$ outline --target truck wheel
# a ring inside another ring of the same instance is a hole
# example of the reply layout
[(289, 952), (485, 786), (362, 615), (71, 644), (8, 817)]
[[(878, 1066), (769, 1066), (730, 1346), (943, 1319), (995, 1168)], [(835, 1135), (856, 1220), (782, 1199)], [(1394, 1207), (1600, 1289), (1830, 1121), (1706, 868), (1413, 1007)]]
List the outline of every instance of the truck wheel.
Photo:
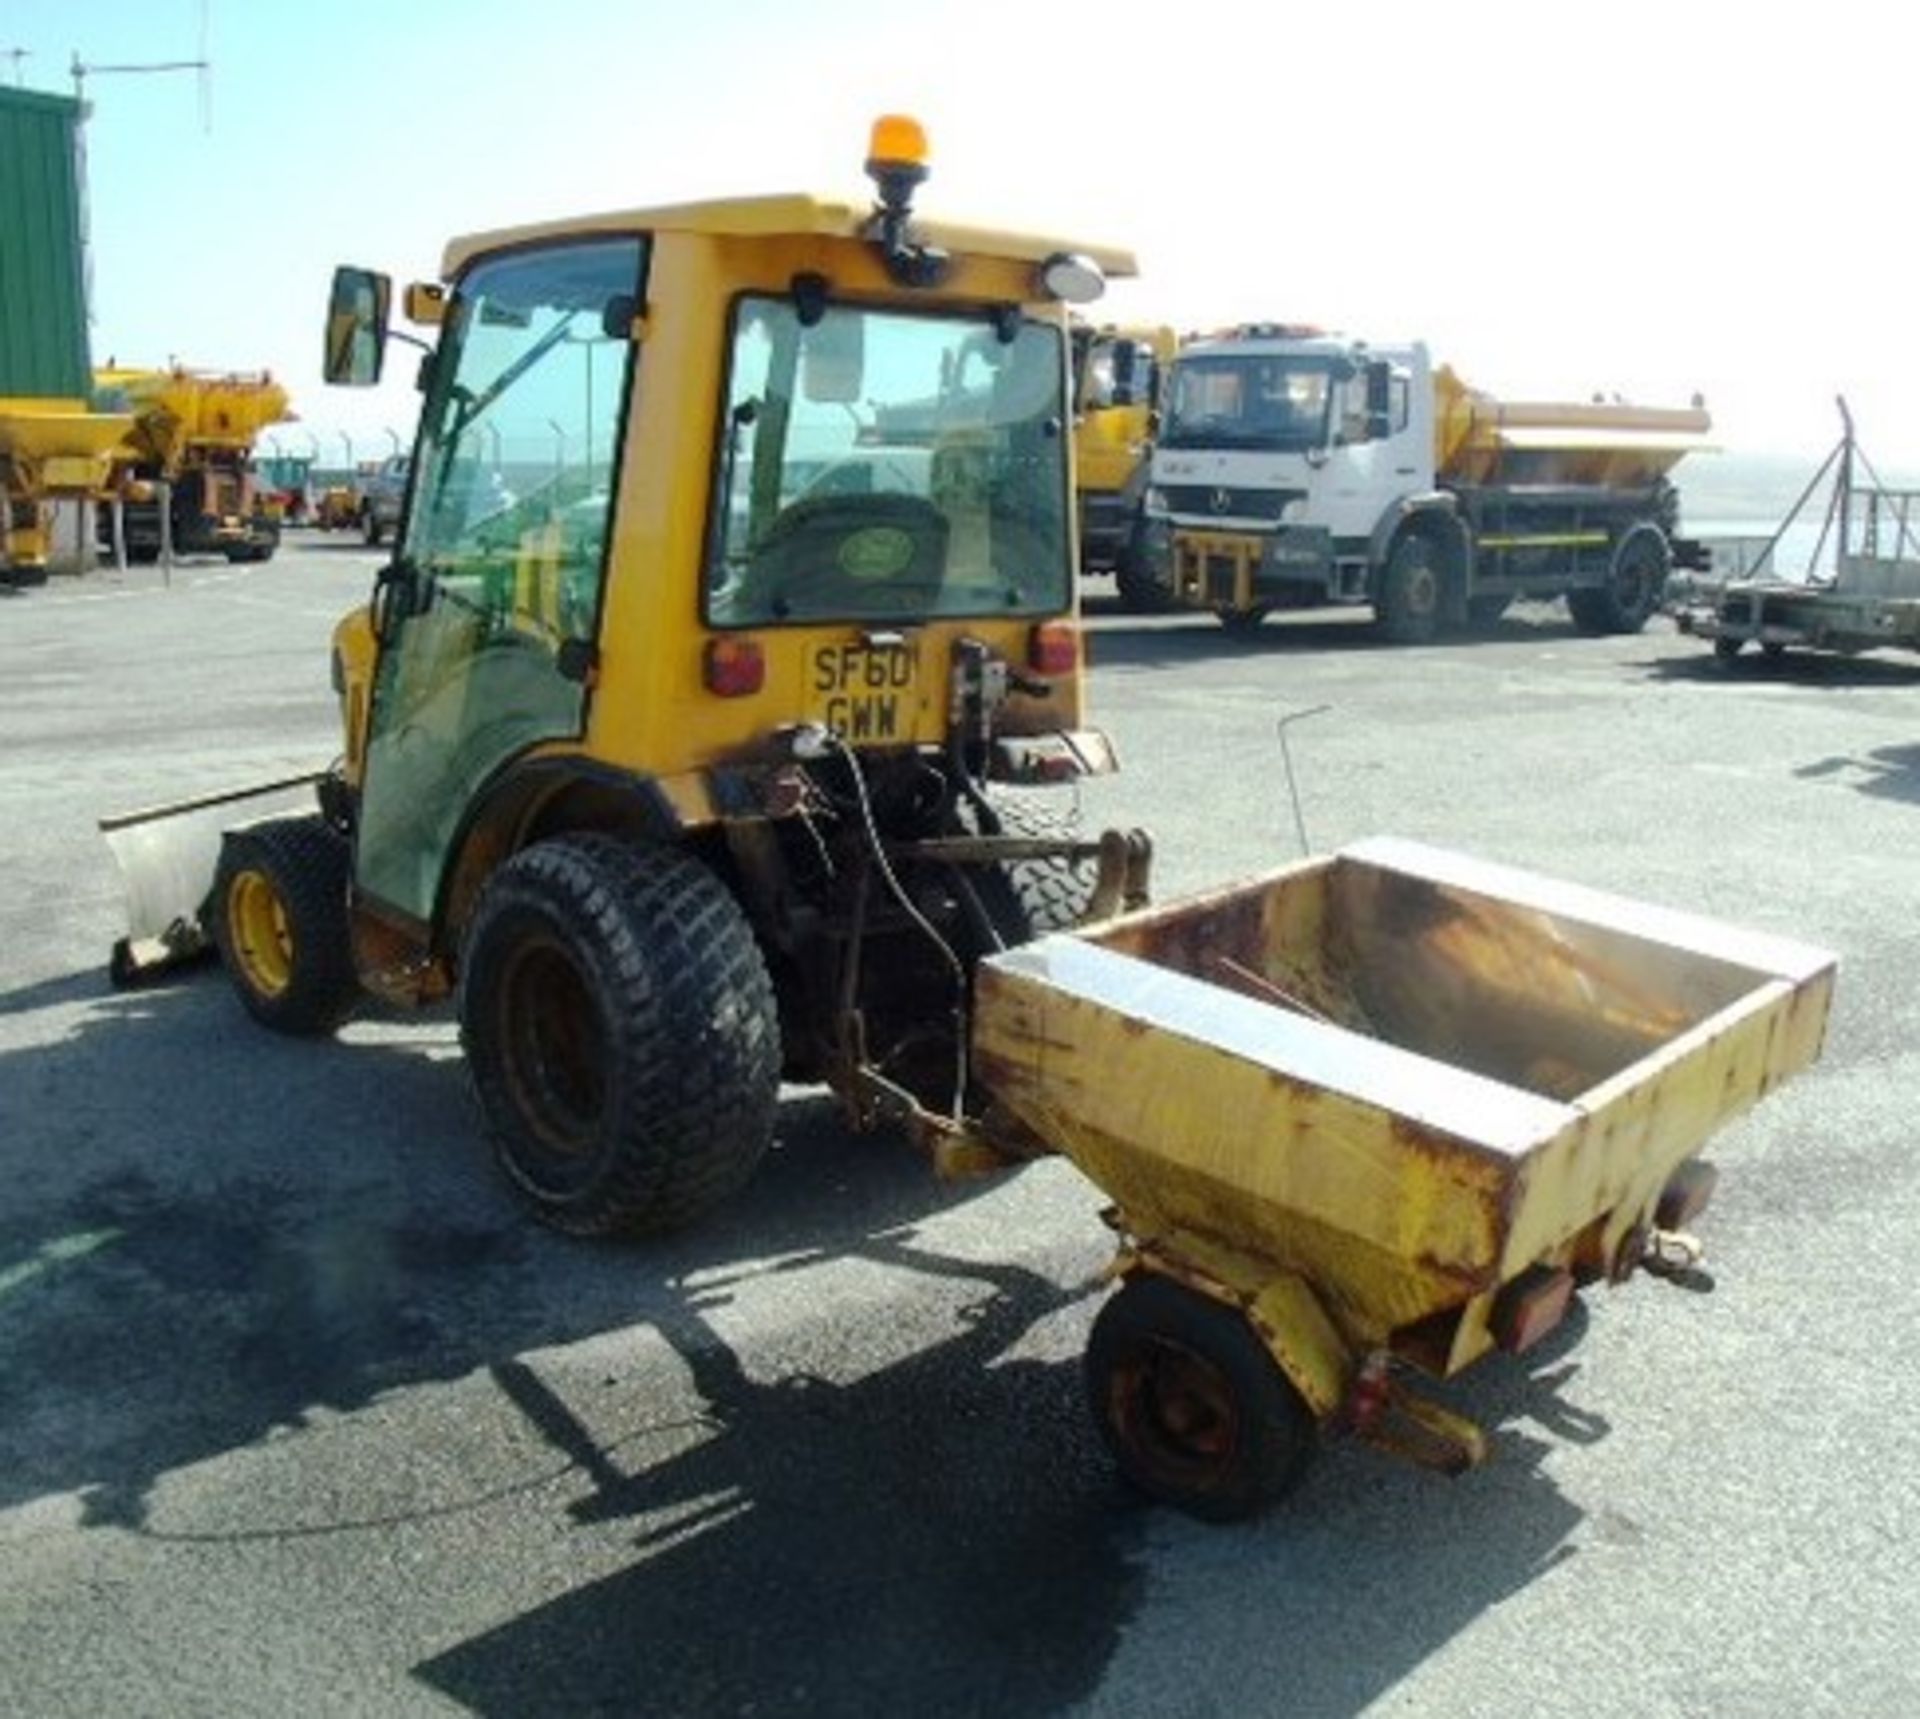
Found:
[(611, 837), (591, 834), (552, 839), (521, 851), (488, 881), (466, 937), (459, 1000), (462, 1038), (480, 1105), (502, 1170), (545, 1222), (572, 1234), (659, 1232), (685, 1224), (725, 1199), (749, 1179), (771, 1142), (781, 1061), (776, 1002), (766, 966), (741, 907), (716, 875), (692, 856), (672, 849), (641, 849)]
[(1467, 617), (1469, 625), (1476, 630), (1491, 630), (1504, 618), (1512, 602), (1511, 594), (1487, 594), (1468, 598)]
[(1102, 1308), (1092, 1328), (1085, 1364), (1089, 1406), (1123, 1476), (1146, 1495), (1212, 1522), (1247, 1518), (1298, 1483), (1316, 1446), (1314, 1417), (1241, 1314), (1157, 1274), (1141, 1273), (1129, 1278)]
[(347, 843), (319, 814), (266, 821), (228, 834), (223, 842), (210, 899), (211, 934), (240, 1000), (255, 1020), (290, 1035), (321, 1036), (330, 1033), (347, 1017), (360, 993), (352, 958), (348, 903), (349, 861)]
[(368, 546), (380, 546), (384, 533), (380, 523), (370, 511), (365, 518), (363, 528), (364, 543)]
[(1567, 593), (1568, 609), (1578, 631), (1590, 635), (1638, 633), (1659, 605), (1671, 565), (1670, 549), (1664, 534), (1654, 525), (1644, 522), (1631, 527), (1615, 544), (1605, 585)]
[(1165, 612), (1175, 606), (1173, 596), (1163, 569), (1157, 567), (1147, 551), (1144, 528), (1137, 523), (1118, 557), (1114, 571), (1116, 592), (1122, 609), (1127, 612), (1145, 614)]
[(1245, 609), (1223, 608), (1214, 611), (1222, 626), (1231, 634), (1237, 637), (1248, 637), (1259, 629), (1270, 611), (1270, 604), (1256, 603)]
[(1441, 572), (1436, 549), (1430, 538), (1418, 530), (1407, 530), (1394, 542), (1382, 577), (1380, 597), (1376, 605), (1376, 619), (1389, 641), (1396, 643), (1424, 643), (1431, 640), (1437, 631), (1441, 607)]

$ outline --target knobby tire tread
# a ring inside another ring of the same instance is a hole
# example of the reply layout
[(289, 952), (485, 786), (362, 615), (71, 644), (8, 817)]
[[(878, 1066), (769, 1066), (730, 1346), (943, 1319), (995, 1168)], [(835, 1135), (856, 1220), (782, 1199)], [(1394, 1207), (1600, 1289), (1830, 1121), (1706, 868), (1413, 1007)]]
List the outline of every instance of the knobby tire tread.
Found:
[[(295, 1036), (329, 1036), (350, 1014), (362, 994), (352, 956), (348, 900), (349, 849), (344, 838), (319, 813), (271, 820), (229, 833), (224, 842), (211, 900), (212, 935), (241, 1002), (257, 1020), (275, 1030)], [(233, 878), (248, 868), (266, 875), (283, 902), (293, 934), (293, 963), (287, 989), (272, 998), (259, 993), (242, 977), (243, 962), (230, 947), (226, 899)]]
[[(550, 1225), (574, 1234), (653, 1233), (683, 1226), (723, 1201), (747, 1181), (771, 1144), (781, 1056), (772, 984), (749, 924), (725, 884), (698, 860), (672, 849), (643, 849), (603, 835), (577, 835), (537, 844), (510, 861), (489, 885), (470, 930), (461, 983), (462, 1039), (499, 1162)], [(518, 1120), (494, 1054), (498, 1025), (469, 987), (486, 983), (495, 955), (488, 941), (527, 916), (562, 925), (594, 990), (607, 1032), (610, 1119), (599, 1172), (585, 1189), (556, 1200), (530, 1180), (516, 1160)]]

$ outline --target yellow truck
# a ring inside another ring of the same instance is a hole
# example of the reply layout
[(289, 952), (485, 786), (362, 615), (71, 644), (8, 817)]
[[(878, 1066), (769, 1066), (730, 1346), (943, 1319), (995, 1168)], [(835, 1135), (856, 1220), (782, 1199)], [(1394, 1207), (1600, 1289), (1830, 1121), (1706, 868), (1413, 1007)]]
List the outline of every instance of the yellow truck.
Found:
[(1390, 641), (1420, 643), (1447, 629), (1492, 625), (1515, 599), (1564, 599), (1575, 626), (1589, 635), (1638, 631), (1659, 604), (1671, 570), (1706, 566), (1705, 547), (1679, 533), (1679, 499), (1669, 474), (1686, 454), (1703, 449), (1712, 423), (1703, 406), (1645, 407), (1612, 401), (1507, 402), (1470, 387), (1418, 343), (1388, 348), (1302, 324), (1243, 324), (1185, 345), (1170, 368), (1147, 496), (1147, 565), (1167, 599), (1214, 612), (1229, 628), (1254, 628), (1272, 609), (1366, 603)]
[(82, 399), (50, 398), (0, 398), (0, 505), (5, 507), (4, 536), (0, 543), (0, 584), (18, 587), (45, 584), (49, 566), (49, 504), (61, 501), (91, 504), (111, 494), (115, 451), (132, 425), (128, 415), (93, 411)]
[[(1059, 807), (1114, 756), (1087, 716), (1076, 598), (1067, 311), (1134, 266), (1123, 249), (926, 221), (911, 206), (927, 165), (921, 129), (896, 115), (874, 128), (872, 204), (790, 195), (612, 212), (460, 238), (404, 302), (413, 321), (436, 329), (403, 528), (368, 602), (335, 631), (343, 758), (310, 778), (106, 821), (129, 884), (130, 935), (114, 956), (121, 981), (213, 943), (245, 1010), (282, 1033), (327, 1034), (370, 994), (392, 1006), (454, 998), (467, 1065), (499, 1168), (538, 1216), (569, 1233), (652, 1232), (693, 1221), (747, 1181), (770, 1145), (781, 1078), (828, 1084), (856, 1123), (898, 1122), (953, 1174), (1065, 1151), (1115, 1203), (1118, 1291), (1094, 1326), (1089, 1399), (1124, 1471), (1153, 1495), (1207, 1517), (1246, 1514), (1285, 1488), (1322, 1434), (1347, 1427), (1457, 1465), (1484, 1453), (1477, 1434), (1406, 1382), (1540, 1339), (1580, 1285), (1683, 1264), (1712, 1178), (1695, 1160), (1708, 1133), (1816, 1054), (1831, 986), (1829, 957), (1441, 856), (1370, 847), (1157, 908), (1147, 905), (1148, 840), (1136, 831), (1085, 839)], [(383, 275), (338, 270), (327, 315), (328, 374), (358, 384), (378, 378), (395, 294)], [(507, 494), (490, 475), (534, 469), (553, 421), (577, 427), (575, 456)]]
[(1073, 329), (1075, 477), (1082, 571), (1113, 573), (1123, 606), (1134, 610), (1161, 608), (1164, 597), (1142, 555), (1143, 503), (1148, 479), (1152, 423), (1162, 378), (1179, 342), (1172, 328), (1148, 325), (1097, 325), (1078, 319)]
[[(278, 546), (281, 520), (254, 471), (253, 450), (263, 429), (291, 417), (286, 389), (266, 373), (192, 371), (182, 367), (150, 370), (112, 366), (95, 372), (97, 397), (132, 415), (133, 421), (120, 451), (120, 496), (127, 557), (134, 562), (154, 561), (166, 549), (185, 554), (219, 554), (234, 562), (267, 560)], [(112, 519), (103, 513), (100, 525), (102, 547), (113, 548)]]

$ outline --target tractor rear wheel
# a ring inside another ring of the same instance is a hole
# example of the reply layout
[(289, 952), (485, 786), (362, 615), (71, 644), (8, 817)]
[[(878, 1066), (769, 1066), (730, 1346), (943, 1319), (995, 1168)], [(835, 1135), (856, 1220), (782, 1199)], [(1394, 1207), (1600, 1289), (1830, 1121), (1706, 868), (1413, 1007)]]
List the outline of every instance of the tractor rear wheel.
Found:
[(607, 836), (586, 833), (538, 843), (503, 865), (485, 888), (466, 937), (459, 1005), (463, 1045), (500, 1166), (545, 1222), (573, 1234), (658, 1232), (687, 1224), (747, 1182), (771, 1143), (781, 1062), (777, 1011), (768, 971), (747, 919), (723, 881), (697, 859), (674, 849), (643, 849)]
[(1208, 1521), (1231, 1521), (1248, 1517), (1298, 1483), (1317, 1445), (1313, 1415), (1241, 1313), (1162, 1276), (1141, 1272), (1129, 1278), (1102, 1308), (1092, 1328), (1085, 1364), (1090, 1409), (1124, 1477), (1145, 1494)]
[[(1093, 862), (1061, 854), (964, 865), (937, 858), (912, 859), (896, 867), (895, 879), (920, 912), (917, 926), (899, 925), (884, 951), (874, 948), (865, 961), (862, 998), (864, 1053), (875, 1066), (931, 1109), (988, 1096), (967, 1086), (964, 1009), (978, 961), (1077, 923), (1089, 904), (1098, 878)], [(983, 836), (992, 822), (1005, 837), (1067, 841), (1077, 839), (1078, 816), (1073, 797), (1059, 789), (990, 792), (991, 821), (968, 799), (955, 804), (942, 834)]]
[(228, 834), (223, 843), (210, 900), (211, 933), (240, 1000), (254, 1018), (272, 1029), (294, 1035), (319, 1036), (332, 1032), (348, 1015), (360, 993), (351, 950), (348, 902), (349, 858), (346, 840), (317, 814), (266, 821)]
[[(1010, 946), (1077, 924), (1090, 902), (1097, 880), (1093, 862), (1061, 856), (1004, 862), (986, 875), (987, 906), (999, 938)], [(1036, 839), (1077, 840), (1080, 818), (1073, 797), (1061, 789), (1026, 792), (995, 791), (989, 798), (1004, 835)]]

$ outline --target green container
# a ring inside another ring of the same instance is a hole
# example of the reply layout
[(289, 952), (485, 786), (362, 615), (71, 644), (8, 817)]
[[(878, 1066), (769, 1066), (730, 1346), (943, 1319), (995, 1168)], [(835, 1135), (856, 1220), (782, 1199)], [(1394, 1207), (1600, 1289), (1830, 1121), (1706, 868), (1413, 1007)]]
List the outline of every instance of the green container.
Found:
[(78, 137), (80, 106), (74, 99), (11, 88), (0, 88), (0, 397), (47, 397), (85, 400), (91, 393), (91, 369), (87, 334), (81, 212), (82, 176)]

